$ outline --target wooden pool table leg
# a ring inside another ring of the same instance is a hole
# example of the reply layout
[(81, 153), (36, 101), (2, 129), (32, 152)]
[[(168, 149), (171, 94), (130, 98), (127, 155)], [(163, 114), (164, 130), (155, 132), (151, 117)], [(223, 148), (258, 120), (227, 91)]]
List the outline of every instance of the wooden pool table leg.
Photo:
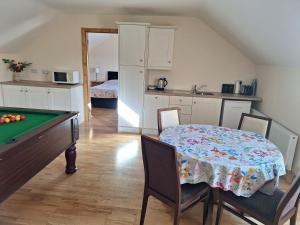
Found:
[(76, 148), (75, 144), (73, 145), (65, 151), (66, 164), (66, 168), (65, 172), (68, 174), (72, 174), (76, 172), (77, 168), (76, 167), (75, 161), (76, 163)]

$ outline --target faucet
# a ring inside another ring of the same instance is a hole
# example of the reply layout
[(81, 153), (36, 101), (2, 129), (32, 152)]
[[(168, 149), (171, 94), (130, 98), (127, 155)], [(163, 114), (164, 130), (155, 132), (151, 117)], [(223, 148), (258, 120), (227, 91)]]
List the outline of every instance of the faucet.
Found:
[(198, 89), (196, 83), (193, 87), (193, 92), (195, 95), (198, 91), (202, 91), (200, 90), (204, 88), (208, 86), (206, 85), (201, 85)]

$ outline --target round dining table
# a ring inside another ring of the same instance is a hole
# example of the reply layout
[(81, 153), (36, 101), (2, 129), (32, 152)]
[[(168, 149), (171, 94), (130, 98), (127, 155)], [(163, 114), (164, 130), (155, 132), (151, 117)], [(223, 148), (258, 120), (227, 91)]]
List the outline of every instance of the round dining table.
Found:
[(207, 125), (192, 124), (190, 125), (181, 125), (164, 129), (160, 136), (160, 140), (176, 147), (177, 159), (181, 184), (206, 182), (212, 187), (221, 189), (227, 191), (231, 191), (238, 196), (249, 197), (267, 183), (285, 174), (285, 166), (283, 156), (276, 146), (260, 134), (252, 132), (222, 127)]

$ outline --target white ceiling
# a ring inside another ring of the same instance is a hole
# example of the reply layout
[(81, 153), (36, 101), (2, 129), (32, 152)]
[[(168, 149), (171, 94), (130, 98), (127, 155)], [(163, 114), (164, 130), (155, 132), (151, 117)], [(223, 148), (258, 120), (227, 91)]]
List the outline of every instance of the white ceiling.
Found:
[[(49, 14), (47, 18), (43, 18), (45, 23), (56, 11), (74, 13), (122, 14), (157, 15), (168, 15), (191, 16), (198, 17), (204, 20), (222, 35), (239, 48), (257, 64), (268, 64), (292, 66), (300, 66), (300, 0), (25, 0), (11, 0), (2, 3), (0, 10), (0, 29), (10, 30), (12, 25), (24, 22), (34, 18), (42, 17), (44, 10)], [(3, 32), (1, 32), (0, 39), (0, 49)]]

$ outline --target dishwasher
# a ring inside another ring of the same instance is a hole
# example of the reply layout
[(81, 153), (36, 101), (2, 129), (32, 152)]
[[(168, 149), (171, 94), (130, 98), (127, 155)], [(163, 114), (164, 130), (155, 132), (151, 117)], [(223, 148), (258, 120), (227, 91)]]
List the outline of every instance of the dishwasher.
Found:
[(227, 127), (237, 129), (238, 127), (242, 112), (243, 113), (250, 113), (251, 107), (251, 101), (244, 101), (228, 100), (224, 100), (223, 105), (223, 110), (221, 124), (223, 127)]

